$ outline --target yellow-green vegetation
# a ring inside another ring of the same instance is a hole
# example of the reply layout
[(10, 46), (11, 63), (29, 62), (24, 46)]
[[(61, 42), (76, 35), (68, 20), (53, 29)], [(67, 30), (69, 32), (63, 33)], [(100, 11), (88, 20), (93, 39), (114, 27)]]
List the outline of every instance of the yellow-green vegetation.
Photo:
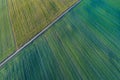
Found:
[(5, 57), (11, 54), (9, 53), (13, 53), (11, 52), (15, 49), (13, 36), (12, 33), (12, 28), (10, 24), (8, 11), (7, 7), (7, 3), (6, 0), (0, 0), (0, 62), (5, 58), (7, 58)]
[(19, 47), (23, 45), (24, 43), (28, 41), (39, 32), (42, 30), (63, 12), (73, 4), (79, 0), (8, 0), (8, 3), (10, 14), (12, 25), (14, 29), (12, 30), (14, 30), (14, 34), (16, 41), (16, 45)]
[[(63, 17), (53, 25), (44, 33), (22, 50), (14, 57), (5, 64), (0, 68), (0, 80), (120, 80), (120, 10), (118, 9), (120, 6), (115, 8), (116, 5), (110, 5), (115, 1), (108, 2), (108, 0), (83, 0), (83, 1), (70, 11)], [(120, 0), (115, 0), (118, 1)]]
[(62, 18), (53, 25), (44, 33), (22, 50), (13, 58), (1, 68), (0, 69), (0, 80), (120, 80), (120, 11), (116, 9), (113, 8), (114, 5), (110, 6), (107, 1), (108, 0), (84, 0), (74, 8)]

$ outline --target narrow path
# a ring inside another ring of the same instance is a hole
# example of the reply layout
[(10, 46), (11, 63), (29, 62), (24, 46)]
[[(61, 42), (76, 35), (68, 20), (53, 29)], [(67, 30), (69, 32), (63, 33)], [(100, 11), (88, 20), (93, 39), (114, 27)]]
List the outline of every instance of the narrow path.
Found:
[(17, 52), (19, 52), (26, 47), (32, 42), (36, 39), (46, 31), (54, 24), (60, 19), (73, 8), (78, 5), (81, 1), (82, 0), (78, 0), (78, 2), (77, 2), (71, 6), (71, 7), (66, 10), (59, 16), (51, 23), (39, 33), (29, 41), (26, 43), (20, 48), (12, 54), (5, 59), (0, 63), (0, 67), (1, 67), (7, 62), (11, 59), (17, 54), (19, 53)]

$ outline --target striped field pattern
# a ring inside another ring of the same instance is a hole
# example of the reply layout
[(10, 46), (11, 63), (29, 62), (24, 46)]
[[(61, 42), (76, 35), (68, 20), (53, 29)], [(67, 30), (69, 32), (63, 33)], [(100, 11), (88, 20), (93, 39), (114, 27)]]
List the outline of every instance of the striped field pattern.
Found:
[(13, 52), (14, 49), (15, 51), (14, 37), (13, 39), (12, 27), (9, 20), (9, 15), (8, 11), (7, 2), (6, 0), (0, 0), (0, 61), (4, 59), (5, 58), (7, 57), (5, 56), (9, 56), (9, 54)]
[(78, 0), (61, 0), (63, 1), (57, 0), (0, 0), (0, 62), (4, 61), (9, 56), (14, 52), (17, 50), (28, 41), (38, 33), (42, 30), (56, 18), (61, 14), (67, 9), (73, 5)]
[(84, 0), (77, 6), (68, 13), (48, 30), (42, 35), (25, 48), (17, 55), (2, 67), (0, 69), (0, 80), (120, 80), (120, 27), (120, 9), (116, 5), (114, 6), (111, 1), (108, 4), (107, 0)]
[(25, 43), (28, 41), (38, 33), (42, 30), (63, 12), (76, 2), (79, 0), (8, 0), (8, 4), (10, 13), (10, 16), (13, 28), (15, 38), (16, 42), (16, 46), (19, 48), (20, 47)]

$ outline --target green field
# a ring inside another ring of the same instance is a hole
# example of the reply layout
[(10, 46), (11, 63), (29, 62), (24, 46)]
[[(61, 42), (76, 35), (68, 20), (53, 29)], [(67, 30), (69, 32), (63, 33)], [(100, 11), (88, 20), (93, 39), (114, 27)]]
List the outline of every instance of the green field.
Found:
[(15, 51), (14, 39), (12, 33), (12, 28), (10, 23), (8, 9), (6, 0), (0, 0), (0, 61), (1, 61), (5, 58), (7, 58), (5, 57), (11, 55), (9, 54), (13, 52), (14, 49)]
[[(115, 8), (120, 10), (120, 0), (112, 1), (114, 0), (104, 0), (109, 4)], [(114, 5), (115, 6), (113, 6), (113, 5)]]
[(25, 48), (17, 55), (2, 67), (0, 69), (0, 80), (120, 80), (120, 40), (120, 10), (115, 6), (117, 5), (112, 5), (105, 0), (83, 0), (82, 2), (68, 13), (48, 30), (42, 35), (37, 39)]
[(0, 62), (1, 62), (11, 54), (18, 49), (28, 41), (49, 24), (63, 12), (76, 2), (78, 0), (67, 0), (63, 1), (55, 0), (36, 0), (0, 0)]
[(42, 30), (56, 18), (63, 12), (76, 2), (79, 0), (8, 0), (8, 4), (10, 13), (10, 16), (14, 32), (14, 35), (16, 40), (16, 44), (18, 48), (28, 41), (38, 33)]

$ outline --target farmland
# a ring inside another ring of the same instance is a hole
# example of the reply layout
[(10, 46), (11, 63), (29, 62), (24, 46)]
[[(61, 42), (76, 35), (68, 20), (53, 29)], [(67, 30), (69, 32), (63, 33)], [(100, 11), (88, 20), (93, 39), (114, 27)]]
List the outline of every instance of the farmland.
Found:
[[(22, 1), (16, 0), (0, 0), (0, 62), (1, 62), (6, 58), (9, 56), (23, 45), (33, 37), (39, 32), (42, 30), (56, 18), (67, 9), (74, 4), (77, 0), (67, 0), (63, 1), (63, 2), (56, 0), (48, 1), (50, 0), (44, 0), (46, 1), (40, 0), (41, 1), (35, 0), (25, 0), (27, 1), (21, 0)], [(62, 3), (64, 2), (64, 4)]]
[(16, 50), (15, 49), (14, 39), (12, 33), (12, 28), (9, 20), (9, 16), (8, 11), (7, 4), (6, 0), (0, 0), (0, 61), (7, 57), (8, 56), (10, 56), (8, 55), (14, 51), (12, 50)]
[(38, 33), (42, 30), (56, 18), (63, 12), (76, 2), (79, 0), (8, 0), (8, 4), (9, 8), (11, 21), (13, 27), (14, 37), (15, 35), (16, 44), (17, 48), (21, 47), (22, 45), (28, 41)]
[(0, 76), (1, 80), (120, 80), (120, 40), (120, 14), (119, 5), (117, 6), (107, 2), (107, 0), (84, 0), (77, 6), (68, 13), (56, 23), (48, 30), (38, 38), (25, 48), (18, 54), (3, 66), (0, 69)]

